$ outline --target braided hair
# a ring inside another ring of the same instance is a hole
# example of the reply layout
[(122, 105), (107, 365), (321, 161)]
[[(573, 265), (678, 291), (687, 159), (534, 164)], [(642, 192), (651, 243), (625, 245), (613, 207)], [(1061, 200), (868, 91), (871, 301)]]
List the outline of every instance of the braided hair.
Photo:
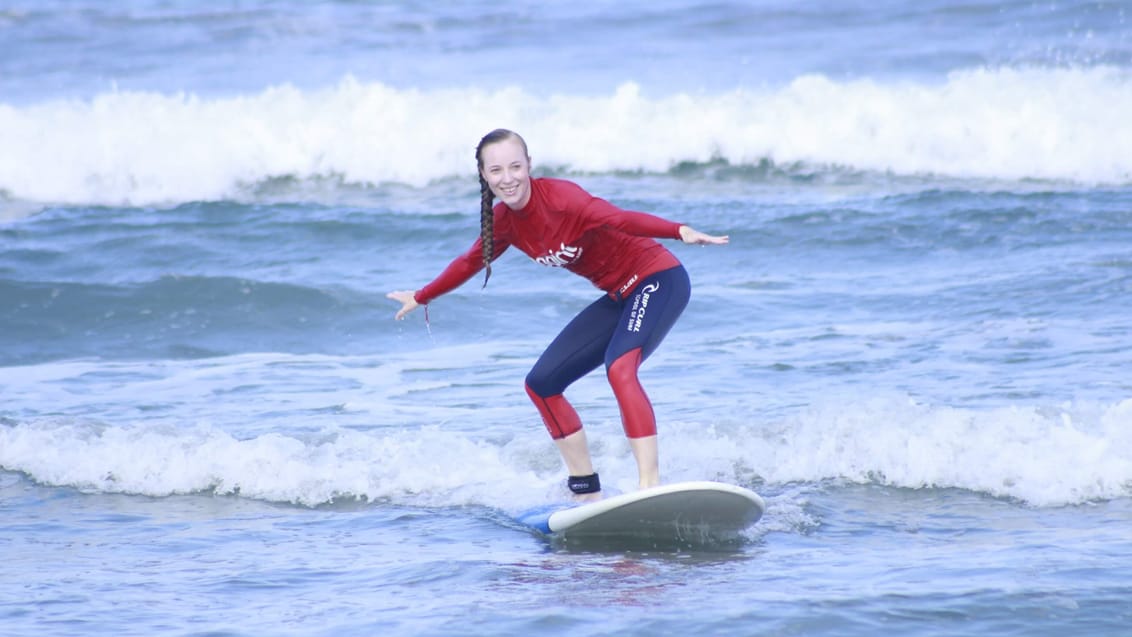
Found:
[(481, 217), (480, 221), (483, 261), (485, 268), (485, 279), (483, 284), (485, 288), (491, 273), (491, 262), (494, 258), (493, 231), (493, 202), (494, 196), (487, 182), (481, 174), (479, 178), (481, 199)]
[(485, 287), (491, 275), (491, 263), (494, 258), (493, 225), (494, 220), (493, 211), (494, 196), (489, 185), (483, 176), (483, 166), (482, 152), (485, 147), (511, 138), (517, 139), (522, 145), (525, 154), (527, 154), (527, 145), (521, 136), (510, 130), (500, 128), (492, 131), (482, 138), (476, 148), (477, 172), (479, 178), (481, 201), (481, 238), (483, 254), (483, 262), (486, 270), (483, 287)]

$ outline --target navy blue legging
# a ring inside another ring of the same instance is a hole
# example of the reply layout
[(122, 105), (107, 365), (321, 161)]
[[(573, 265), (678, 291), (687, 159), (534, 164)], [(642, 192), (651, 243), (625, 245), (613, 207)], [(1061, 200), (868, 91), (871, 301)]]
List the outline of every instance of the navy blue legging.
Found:
[(648, 398), (640, 384), (637, 373), (641, 363), (653, 353), (685, 308), (690, 296), (690, 282), (684, 266), (677, 266), (646, 277), (628, 297), (617, 300), (605, 295), (587, 307), (568, 323), (540, 357), (526, 378), (526, 390), (540, 412), (551, 436), (558, 440), (581, 429), (581, 422), (575, 410), (562, 395), (568, 386), (604, 363), (609, 381), (618, 402), (626, 435), (633, 439), (656, 434), (655, 416)]

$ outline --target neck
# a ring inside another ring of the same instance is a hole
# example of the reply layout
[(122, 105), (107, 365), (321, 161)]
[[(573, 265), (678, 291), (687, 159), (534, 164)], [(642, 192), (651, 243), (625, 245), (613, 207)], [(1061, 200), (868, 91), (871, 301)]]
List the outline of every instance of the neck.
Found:
[(521, 201), (515, 203), (515, 205), (507, 204), (508, 208), (516, 212), (520, 212), (525, 209), (530, 202), (533, 195), (533, 178), (528, 179), (528, 185), (525, 198)]

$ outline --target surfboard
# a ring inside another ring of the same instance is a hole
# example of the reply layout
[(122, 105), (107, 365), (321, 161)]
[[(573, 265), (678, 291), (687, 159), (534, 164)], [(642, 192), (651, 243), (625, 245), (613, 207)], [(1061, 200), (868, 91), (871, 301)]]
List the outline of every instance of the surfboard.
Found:
[(553, 505), (531, 510), (517, 516), (519, 522), (546, 535), (566, 541), (579, 542), (610, 542), (648, 546), (700, 546), (735, 541), (741, 533), (759, 520), (765, 510), (765, 503), (758, 494), (742, 487), (711, 481), (691, 481), (671, 484), (613, 496), (598, 501), (576, 505)]

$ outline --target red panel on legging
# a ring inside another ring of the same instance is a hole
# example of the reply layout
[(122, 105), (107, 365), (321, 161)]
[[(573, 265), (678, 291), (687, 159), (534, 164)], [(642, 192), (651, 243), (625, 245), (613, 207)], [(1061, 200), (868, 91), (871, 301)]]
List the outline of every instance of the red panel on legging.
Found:
[(583, 429), (580, 419), (576, 411), (564, 396), (560, 394), (544, 398), (540, 396), (527, 385), (526, 390), (529, 396), (536, 406), (552, 439), (561, 439)]
[(615, 360), (607, 369), (607, 376), (618, 403), (626, 435), (630, 438), (639, 438), (657, 435), (655, 415), (649, 399), (639, 381), (638, 372), (642, 359), (642, 350), (637, 348), (627, 352)]

